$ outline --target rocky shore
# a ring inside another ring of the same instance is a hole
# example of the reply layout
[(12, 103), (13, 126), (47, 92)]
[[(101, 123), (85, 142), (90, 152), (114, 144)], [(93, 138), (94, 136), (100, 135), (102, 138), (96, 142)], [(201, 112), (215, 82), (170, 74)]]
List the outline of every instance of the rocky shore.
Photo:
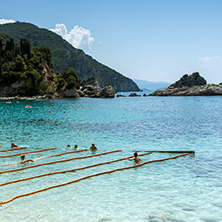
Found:
[(202, 77), (197, 72), (190, 75), (185, 75), (179, 80), (174, 83), (167, 88), (163, 90), (158, 90), (148, 96), (205, 96), (222, 95), (222, 83), (218, 84), (207, 84), (206, 80)]
[(106, 86), (102, 88), (100, 88), (98, 82), (95, 77), (91, 77), (81, 83), (80, 89), (76, 91), (77, 97), (82, 97), (99, 98), (113, 98), (115, 97), (115, 93), (113, 87), (111, 86)]
[[(82, 82), (78, 90), (74, 87), (70, 89), (65, 88), (58, 91), (57, 92), (52, 90), (45, 94), (36, 96), (29, 97), (27, 96), (10, 96), (10, 92), (11, 92), (15, 89), (21, 87), (21, 82), (25, 81), (17, 82), (11, 85), (12, 86), (2, 87), (0, 85), (0, 100), (41, 100), (45, 99), (66, 98), (77, 98), (81, 97), (98, 98), (114, 98), (115, 94), (114, 90), (112, 86), (105, 86), (104, 88), (100, 88), (98, 82), (95, 77), (92, 77)], [(54, 83), (53, 82), (49, 82), (46, 78), (46, 81), (44, 81), (48, 83), (48, 85), (52, 84)], [(55, 88), (53, 84), (52, 86), (51, 88)], [(25, 83), (22, 84), (25, 85)]]

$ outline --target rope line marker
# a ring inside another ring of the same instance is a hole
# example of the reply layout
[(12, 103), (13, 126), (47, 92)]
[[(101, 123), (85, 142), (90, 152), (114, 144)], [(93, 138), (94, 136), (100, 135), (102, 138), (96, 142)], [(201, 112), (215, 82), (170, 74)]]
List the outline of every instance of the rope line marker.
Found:
[(0, 152), (4, 152), (18, 150), (23, 149), (27, 149), (29, 147), (15, 147), (17, 148), (12, 148), (4, 150), (0, 150)]
[(135, 152), (152, 152), (165, 153), (195, 153), (195, 151), (164, 151), (166, 150), (161, 151), (157, 151), (153, 150), (155, 151), (132, 151)]
[(45, 191), (51, 189), (67, 185), (83, 180), (94, 177), (98, 176), (115, 172), (125, 170), (139, 167), (144, 165), (147, 164), (155, 162), (159, 162), (172, 159), (176, 159), (176, 158), (184, 156), (189, 155), (189, 153), (185, 153), (176, 156), (162, 159), (147, 161), (140, 164), (135, 165), (127, 167), (122, 168), (118, 168), (113, 170), (103, 172), (89, 175), (81, 178), (77, 179), (64, 183), (51, 186), (44, 188), (31, 192), (19, 195), (16, 196), (6, 201), (1, 201), (0, 204), (6, 204), (18, 198), (28, 196), (37, 193)]
[[(129, 156), (131, 157), (127, 157), (111, 161), (105, 162), (100, 163), (87, 166), (79, 168), (72, 169), (70, 170), (60, 171), (49, 173), (39, 175), (26, 178), (16, 180), (7, 182), (0, 184), (0, 186), (2, 186), (10, 184), (19, 182), (33, 179), (41, 177), (48, 176), (52, 175), (65, 173), (77, 171), (86, 169), (91, 168), (98, 166), (104, 165), (106, 164), (110, 164), (116, 162), (122, 161), (128, 159), (126, 158), (131, 158), (134, 156)], [(140, 156), (148, 155), (152, 153), (151, 152), (147, 152), (149, 153), (140, 154)]]
[(48, 156), (39, 158), (34, 160), (34, 162), (40, 160), (48, 158), (60, 156), (68, 154), (76, 153), (86, 151), (88, 151), (88, 149), (83, 149), (81, 150), (71, 151), (58, 154)]
[(53, 164), (58, 163), (70, 161), (78, 159), (82, 159), (94, 157), (102, 155), (104, 155), (117, 152), (121, 152), (123, 150), (113, 150), (115, 151), (111, 151), (98, 154), (86, 156), (80, 157), (76, 157), (69, 159), (62, 160), (56, 161), (45, 163), (29, 166), (15, 169), (10, 169), (2, 171), (0, 171), (0, 174), (11, 172), (13, 172), (27, 169), (36, 167), (41, 166)]
[(57, 148), (46, 148), (48, 149), (43, 149), (34, 151), (30, 151), (22, 153), (8, 155), (6, 156), (0, 156), (0, 158), (8, 158), (12, 157), (19, 156), (31, 153), (35, 153), (47, 151), (54, 150)]
[[(38, 158), (32, 161), (35, 162), (36, 162), (36, 161), (52, 157), (59, 156), (67, 154), (75, 153), (79, 152), (88, 151), (88, 149), (83, 149), (81, 150), (73, 151), (62, 153), (49, 156)], [(0, 165), (0, 168), (2, 166), (15, 165), (22, 164), (19, 162), (15, 162), (17, 163), (8, 163)]]

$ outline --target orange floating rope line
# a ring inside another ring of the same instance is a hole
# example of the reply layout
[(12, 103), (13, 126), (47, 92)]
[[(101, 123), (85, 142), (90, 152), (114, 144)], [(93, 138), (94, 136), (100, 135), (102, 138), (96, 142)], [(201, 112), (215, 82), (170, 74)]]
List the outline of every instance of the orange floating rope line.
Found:
[(57, 148), (46, 148), (48, 149), (43, 149), (34, 151), (30, 151), (22, 153), (8, 155), (6, 156), (0, 156), (0, 158), (10, 158), (11, 157), (23, 155), (31, 153), (35, 153), (47, 151), (51, 150), (55, 150)]
[(151, 150), (149, 151), (132, 151), (135, 152), (151, 152), (166, 153), (184, 153), (195, 154), (195, 151), (174, 151), (170, 150), (172, 151), (161, 150), (157, 151), (158, 150), (154, 151), (156, 150), (153, 151)]
[(18, 150), (23, 149), (27, 149), (29, 147), (15, 147), (17, 148), (13, 148), (4, 150), (0, 150), (0, 152), (4, 152)]
[(185, 153), (176, 156), (162, 159), (147, 161), (143, 163), (127, 167), (122, 168), (118, 168), (113, 170), (103, 172), (89, 175), (81, 178), (70, 181), (65, 183), (59, 184), (44, 188), (31, 192), (19, 195), (16, 196), (6, 201), (4, 201), (0, 202), (0, 204), (6, 204), (13, 201), (14, 200), (18, 198), (31, 195), (37, 193), (45, 191), (50, 189), (59, 187), (71, 184), (83, 180), (94, 177), (106, 174), (108, 174), (119, 171), (130, 169), (142, 166), (146, 164), (152, 163), (155, 162), (159, 162), (172, 159), (176, 159), (176, 158), (184, 156), (189, 155), (189, 153)]
[(33, 162), (40, 160), (48, 158), (60, 156), (68, 154), (76, 153), (86, 151), (88, 151), (88, 149), (81, 149), (83, 150), (78, 150), (66, 152), (58, 154), (48, 156), (39, 158), (32, 161), (35, 161)]
[[(67, 154), (75, 153), (79, 152), (88, 151), (88, 149), (83, 149), (81, 150), (73, 151), (62, 153), (49, 156), (43, 157), (33, 160), (33, 162), (44, 159), (48, 158), (53, 157), (59, 156)], [(19, 162), (17, 163), (8, 163), (0, 165), (0, 168), (2, 166), (17, 165), (22, 163)]]
[(0, 174), (11, 172), (13, 172), (27, 169), (36, 167), (41, 166), (53, 164), (58, 163), (70, 161), (78, 159), (82, 159), (94, 157), (102, 155), (104, 155), (117, 152), (121, 152), (123, 150), (113, 150), (115, 151), (111, 151), (98, 154), (86, 156), (81, 157), (77, 157), (69, 159), (62, 160), (56, 161), (45, 163), (40, 164), (36, 165), (29, 166), (15, 169), (11, 169), (2, 171), (0, 171)]
[[(65, 173), (77, 171), (86, 169), (91, 168), (98, 166), (104, 165), (106, 164), (110, 164), (116, 162), (122, 161), (128, 159), (126, 158), (131, 158), (134, 156), (129, 156), (131, 157), (127, 157), (111, 161), (99, 163), (97, 164), (87, 166), (79, 168), (72, 169), (70, 170), (60, 171), (49, 173), (38, 175), (26, 178), (16, 180), (7, 182), (0, 184), (0, 186), (2, 186), (10, 184), (19, 182), (33, 179), (41, 177), (48, 176), (52, 175)], [(153, 152), (147, 152), (149, 153), (140, 154), (140, 156), (148, 155), (152, 153)]]

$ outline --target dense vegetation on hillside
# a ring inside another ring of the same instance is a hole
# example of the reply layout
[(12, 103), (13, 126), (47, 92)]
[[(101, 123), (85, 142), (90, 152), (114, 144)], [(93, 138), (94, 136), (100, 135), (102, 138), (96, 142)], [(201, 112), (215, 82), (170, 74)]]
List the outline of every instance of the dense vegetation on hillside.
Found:
[(78, 76), (76, 72), (73, 68), (70, 68), (69, 71), (64, 71), (61, 73), (53, 74), (53, 64), (51, 60), (52, 54), (49, 48), (44, 46), (32, 48), (30, 42), (26, 39), (20, 39), (19, 43), (14, 41), (13, 39), (6, 35), (0, 35), (0, 84), (1, 88), (14, 85), (13, 90), (9, 95), (23, 95), (27, 96), (40, 95), (46, 93), (54, 93), (62, 89), (70, 89), (74, 87), (78, 88), (80, 81)]
[(53, 55), (52, 60), (54, 67), (54, 72), (61, 72), (68, 69), (70, 67), (74, 68), (82, 81), (90, 77), (94, 76), (98, 81), (100, 88), (111, 84), (115, 91), (138, 91), (139, 89), (137, 85), (130, 79), (126, 77), (112, 69), (98, 62), (94, 59), (86, 54), (81, 50), (75, 48), (66, 41), (60, 36), (46, 29), (42, 29), (32, 24), (26, 23), (17, 22), (15, 23), (0, 25), (0, 33), (3, 33), (12, 37), (18, 45), (20, 39), (24, 38), (29, 40), (33, 47), (40, 47), (44, 46), (49, 47)]

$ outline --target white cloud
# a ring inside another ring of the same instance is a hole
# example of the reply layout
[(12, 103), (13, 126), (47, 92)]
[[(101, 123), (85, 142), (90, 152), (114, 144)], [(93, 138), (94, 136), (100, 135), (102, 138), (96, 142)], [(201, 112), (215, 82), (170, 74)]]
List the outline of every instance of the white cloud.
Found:
[(78, 26), (74, 26), (72, 30), (68, 32), (66, 26), (63, 24), (56, 24), (55, 29), (52, 29), (50, 30), (60, 35), (72, 45), (77, 48), (80, 48), (86, 50), (90, 49), (93, 42), (94, 42), (94, 38), (91, 35), (91, 34), (90, 30)]
[(0, 24), (13, 23), (16, 21), (12, 19), (0, 19)]
[(209, 69), (214, 68), (212, 69), (220, 67), (222, 66), (222, 57), (214, 55), (215, 56), (211, 56), (199, 57), (200, 67), (203, 68), (208, 68), (206, 69), (211, 68)]
[(213, 56), (209, 56), (199, 57), (199, 67), (200, 73), (205, 73), (206, 79), (210, 81), (209, 82), (217, 83), (222, 82), (222, 57), (214, 55)]

